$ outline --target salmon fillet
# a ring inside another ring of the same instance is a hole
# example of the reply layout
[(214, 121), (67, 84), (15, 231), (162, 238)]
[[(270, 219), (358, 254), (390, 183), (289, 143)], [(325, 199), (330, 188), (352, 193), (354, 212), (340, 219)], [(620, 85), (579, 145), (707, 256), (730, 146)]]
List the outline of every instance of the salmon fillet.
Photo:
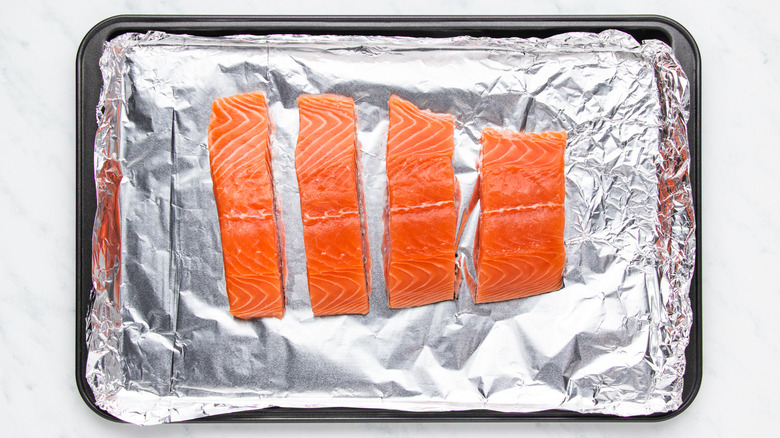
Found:
[(481, 212), (478, 226), (476, 267), (478, 284), (475, 299), (476, 303), (494, 302), (535, 295), (560, 289), (565, 260), (564, 237), (565, 216), (564, 203), (565, 197), (564, 152), (567, 138), (565, 132), (527, 133), (484, 129), (482, 139), (482, 153), (480, 167), (480, 189)]
[(359, 183), (354, 105), (351, 98), (333, 95), (306, 95), (298, 98), (300, 123), (299, 136), (295, 153), (295, 166), (299, 187), (303, 226), (303, 233), (307, 264), (307, 273), (312, 309), (315, 316), (346, 314), (365, 314), (369, 312), (368, 247), (363, 236), (364, 222), (360, 206)]
[(259, 93), (248, 93), (217, 99), (213, 102), (208, 134), (208, 144), (211, 173), (220, 226), (227, 291), (231, 314), (239, 318), (282, 317), (284, 313), (284, 299), (282, 283), (279, 229), (276, 223), (272, 175), (271, 171), (268, 111), (264, 96)]
[(457, 211), (456, 200), (457, 185), (451, 163), (454, 147), (454, 132), (453, 117), (448, 114), (437, 114), (419, 109), (414, 104), (392, 95), (389, 102), (389, 125), (386, 161), (388, 181), (389, 207), (386, 216), (384, 267), (390, 308), (405, 308), (454, 299), (456, 282), (456, 244)]

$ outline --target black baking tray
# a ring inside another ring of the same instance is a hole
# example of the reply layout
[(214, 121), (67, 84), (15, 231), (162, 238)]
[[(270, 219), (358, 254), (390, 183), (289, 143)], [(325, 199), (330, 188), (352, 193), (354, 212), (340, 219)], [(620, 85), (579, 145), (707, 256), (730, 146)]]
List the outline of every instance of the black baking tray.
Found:
[(680, 24), (666, 17), (653, 15), (607, 16), (180, 16), (121, 15), (107, 19), (94, 26), (85, 36), (78, 49), (76, 64), (76, 247), (75, 377), (78, 389), (85, 403), (101, 417), (115, 421), (119, 420), (96, 405), (94, 395), (85, 378), (87, 355), (85, 336), (92, 285), (91, 271), (92, 229), (96, 211), (96, 198), (93, 168), (93, 151), (97, 126), (95, 114), (102, 83), (99, 61), (105, 42), (125, 32), (159, 31), (207, 36), (239, 34), (272, 34), (277, 33), (448, 37), (462, 35), (496, 37), (546, 37), (570, 31), (599, 32), (606, 29), (617, 29), (630, 34), (638, 40), (658, 39), (671, 46), (690, 82), (691, 103), (688, 130), (691, 164), (690, 174), (696, 214), (696, 254), (695, 269), (690, 291), (693, 319), (687, 351), (682, 405), (675, 411), (642, 416), (622, 417), (600, 414), (582, 414), (558, 409), (532, 413), (506, 413), (483, 410), (440, 412), (410, 412), (390, 410), (343, 408), (298, 409), (294, 408), (269, 408), (195, 419), (188, 422), (385, 421), (656, 421), (669, 419), (684, 411), (692, 402), (699, 390), (702, 376), (701, 217), (701, 63), (697, 45), (690, 33)]

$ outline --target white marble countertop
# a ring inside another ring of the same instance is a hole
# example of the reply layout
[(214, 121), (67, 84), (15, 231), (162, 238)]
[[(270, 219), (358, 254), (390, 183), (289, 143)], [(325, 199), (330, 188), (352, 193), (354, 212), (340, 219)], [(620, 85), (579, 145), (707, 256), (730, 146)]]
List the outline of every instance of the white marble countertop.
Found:
[[(593, 1), (560, 0), (549, 2), (409, 0), (378, 3), (354, 0), (275, 2), (189, 0), (139, 6), (129, 2), (29, 0), (4, 4), (0, 19), (0, 117), (2, 157), (0, 161), (0, 323), (0, 434), (7, 436), (218, 436), (299, 435), (338, 436), (512, 436), (680, 436), (694, 432), (709, 436), (766, 435), (775, 423), (780, 401), (771, 388), (780, 360), (780, 317), (780, 287), (770, 274), (779, 260), (780, 234), (776, 225), (780, 212), (779, 173), (780, 151), (771, 132), (780, 125), (780, 110), (774, 99), (780, 98), (780, 31), (776, 24), (780, 9), (776, 2), (753, 0), (739, 2)], [(226, 14), (662, 14), (686, 25), (699, 44), (703, 62), (703, 210), (698, 212), (703, 224), (704, 377), (700, 393), (689, 409), (670, 421), (645, 424), (540, 423), (464, 424), (306, 424), (180, 425), (146, 428), (110, 423), (91, 412), (79, 397), (74, 380), (75, 196), (75, 60), (78, 44), (90, 28), (102, 19), (121, 13)]]

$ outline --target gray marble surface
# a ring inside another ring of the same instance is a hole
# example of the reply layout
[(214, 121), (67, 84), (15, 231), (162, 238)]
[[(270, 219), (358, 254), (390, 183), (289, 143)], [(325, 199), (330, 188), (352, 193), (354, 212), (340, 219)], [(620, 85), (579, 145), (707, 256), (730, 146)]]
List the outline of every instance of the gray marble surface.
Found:
[[(773, 275), (779, 256), (780, 173), (776, 170), (780, 152), (771, 131), (780, 124), (780, 111), (774, 100), (780, 98), (780, 31), (776, 25), (780, 4), (768, 1), (714, 2), (536, 1), (486, 0), (480, 1), (410, 0), (379, 3), (352, 0), (279, 2), (189, 0), (162, 3), (33, 0), (5, 2), (0, 19), (0, 121), (2, 156), (0, 160), (0, 420), (0, 435), (7, 436), (273, 436), (277, 435), (358, 436), (624, 436), (680, 436), (693, 433), (710, 436), (772, 435), (780, 400), (774, 393), (773, 384), (780, 360), (780, 317), (780, 285)], [(146, 429), (110, 423), (93, 414), (79, 398), (74, 379), (75, 197), (75, 58), (78, 44), (89, 29), (104, 18), (121, 13), (258, 14), (662, 14), (687, 26), (699, 44), (703, 61), (703, 210), (698, 212), (703, 222), (704, 374), (700, 393), (690, 408), (669, 422), (645, 424), (577, 424), (521, 423), (495, 424), (316, 424), (174, 425)]]

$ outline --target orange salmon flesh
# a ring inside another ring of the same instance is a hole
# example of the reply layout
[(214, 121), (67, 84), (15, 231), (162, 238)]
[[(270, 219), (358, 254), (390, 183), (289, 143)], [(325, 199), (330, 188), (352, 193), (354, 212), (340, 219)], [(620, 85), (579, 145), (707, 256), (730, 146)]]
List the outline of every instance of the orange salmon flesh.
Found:
[(565, 132), (526, 133), (485, 129), (483, 133), (479, 191), (481, 210), (478, 227), (476, 264), (477, 286), (474, 299), (476, 303), (494, 302), (540, 294), (560, 289), (565, 259), (564, 241), (565, 211), (564, 206), (565, 194), (564, 153), (567, 137)]
[(208, 134), (209, 159), (215, 197), (219, 218), (227, 291), (231, 314), (239, 318), (282, 317), (284, 313), (284, 302), (278, 229), (274, 213), (274, 198), (271, 173), (268, 111), (264, 96), (259, 93), (248, 93), (217, 99), (213, 102)]
[(355, 113), (352, 99), (334, 95), (307, 96), (298, 97), (300, 123), (299, 136), (295, 153), (295, 167), (298, 181), (303, 224), (303, 235), (306, 255), (307, 275), (312, 309), (315, 316), (347, 314), (366, 314), (369, 310), (369, 289), (367, 270), (364, 260), (369, 258), (364, 240), (359, 196)]
[(454, 125), (452, 116), (421, 110), (411, 103), (393, 95), (389, 102), (389, 125), (386, 161), (388, 181), (389, 209), (386, 215), (385, 246), (384, 260), (389, 308), (405, 308), (454, 299), (456, 282), (456, 231), (457, 225), (456, 182), (451, 162), (454, 148)]

